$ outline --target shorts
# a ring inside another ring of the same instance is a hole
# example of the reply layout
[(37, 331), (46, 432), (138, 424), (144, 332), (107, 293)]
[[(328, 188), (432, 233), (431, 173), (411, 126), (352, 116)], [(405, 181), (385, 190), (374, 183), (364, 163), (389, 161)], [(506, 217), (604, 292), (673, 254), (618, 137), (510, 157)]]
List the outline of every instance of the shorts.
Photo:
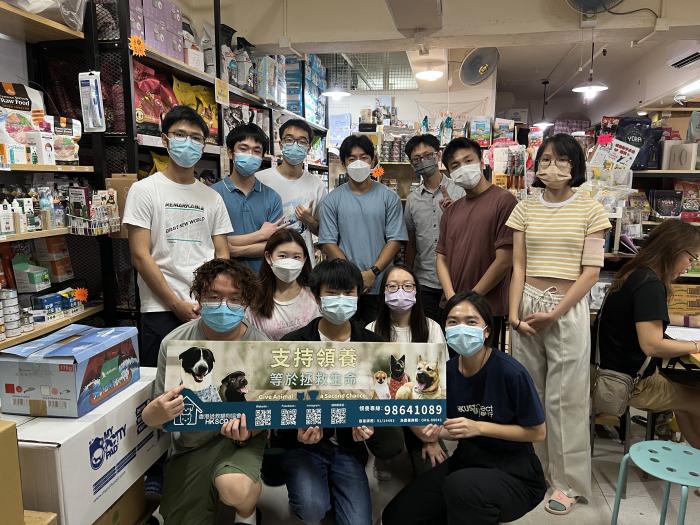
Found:
[(260, 474), (267, 433), (263, 432), (254, 437), (243, 447), (237, 445), (231, 440), (222, 436), (218, 436), (199, 448), (171, 457), (166, 466), (165, 471), (163, 495), (160, 505), (160, 511), (166, 525), (209, 525), (214, 523), (218, 499), (218, 495), (214, 483), (215, 478), (224, 474), (244, 474), (256, 483), (260, 481)]
[(695, 414), (700, 414), (700, 390), (696, 389), (671, 381), (657, 371), (654, 374), (639, 381), (635, 387), (630, 402), (631, 406), (638, 409), (649, 410), (656, 412), (672, 410), (685, 411)]

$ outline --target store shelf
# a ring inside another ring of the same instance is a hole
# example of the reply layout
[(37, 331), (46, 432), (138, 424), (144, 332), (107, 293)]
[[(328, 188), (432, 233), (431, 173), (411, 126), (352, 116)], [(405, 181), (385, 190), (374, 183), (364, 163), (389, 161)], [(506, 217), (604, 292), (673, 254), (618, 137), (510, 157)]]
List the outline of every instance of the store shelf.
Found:
[(203, 82), (212, 86), (214, 85), (215, 77), (192, 67), (182, 61), (169, 56), (155, 50), (146, 46), (146, 57), (137, 57), (137, 59), (146, 65), (154, 67), (159, 70), (166, 70), (172, 74), (176, 75), (180, 80), (193, 81), (197, 83)]
[[(644, 226), (654, 227), (659, 225), (664, 221), (643, 221), (642, 224)], [(691, 222), (687, 223), (692, 225), (700, 227), (700, 223), (689, 223)]]
[(8, 338), (4, 341), (0, 342), (0, 351), (37, 338), (96, 314), (103, 311), (103, 304), (98, 306), (86, 307), (84, 311), (76, 315), (58, 320), (54, 322), (39, 325), (32, 331), (13, 338)]
[(229, 84), (229, 93), (234, 96), (245, 101), (265, 107), (269, 107), (267, 101), (255, 94), (246, 91), (240, 88), (233, 85)]
[(649, 178), (653, 179), (666, 178), (693, 179), (700, 179), (700, 170), (696, 171), (680, 170), (647, 170), (643, 171), (633, 171), (634, 178), (640, 179)]
[[(156, 136), (139, 134), (137, 137), (137, 141), (140, 146), (157, 149), (166, 150), (166, 148), (163, 144), (160, 136)], [(206, 144), (204, 147), (204, 153), (206, 154), (218, 156), (221, 154), (221, 146)]]
[(679, 279), (691, 280), (700, 281), (700, 274), (696, 274), (692, 273), (694, 274), (680, 274)]
[(305, 118), (299, 115), (284, 108), (278, 107), (273, 104), (269, 104), (272, 110), (287, 116), (291, 118), (303, 120), (309, 124), (313, 129), (322, 133), (327, 133), (328, 129)]
[(62, 165), (52, 165), (30, 164), (14, 164), (10, 166), (9, 172), (24, 172), (41, 173), (50, 172), (63, 173), (67, 172), (74, 173), (94, 173), (94, 166)]
[(619, 253), (605, 253), (605, 259), (609, 260), (626, 259), (630, 259), (635, 257), (635, 255), (633, 254), (623, 253), (617, 252)]
[(330, 168), (326, 165), (322, 164), (311, 163), (308, 163), (308, 168), (322, 171), (326, 171)]
[(2, 20), (2, 33), (21, 41), (32, 43), (49, 41), (83, 39), (84, 35), (82, 32), (76, 31), (63, 24), (54, 21), (39, 15), (33, 14), (13, 6), (4, 1), (0, 1), (0, 20)]
[(380, 161), (380, 165), (385, 166), (411, 166), (411, 162), (406, 162), (386, 161)]
[(0, 243), (30, 240), (49, 237), (68, 235), (70, 232), (70, 228), (59, 228), (55, 229), (45, 230), (20, 234), (6, 235), (0, 235)]

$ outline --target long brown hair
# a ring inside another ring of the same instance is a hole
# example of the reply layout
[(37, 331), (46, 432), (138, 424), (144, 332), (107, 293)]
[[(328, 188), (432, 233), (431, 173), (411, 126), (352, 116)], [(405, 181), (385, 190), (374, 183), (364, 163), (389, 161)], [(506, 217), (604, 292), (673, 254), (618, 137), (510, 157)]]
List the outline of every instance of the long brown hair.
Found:
[(678, 220), (670, 219), (665, 221), (655, 228), (638, 254), (623, 266), (616, 276), (611, 287), (611, 293), (620, 290), (629, 276), (637, 269), (641, 267), (647, 267), (654, 271), (666, 287), (667, 295), (670, 296), (672, 282), (676, 277), (673, 273), (673, 268), (679, 255), (686, 250), (693, 250), (700, 247), (700, 228)]
[[(277, 285), (276, 277), (267, 261), (264, 257), (259, 272), (260, 289), (259, 299), (253, 310), (261, 316), (269, 319), (272, 315), (274, 307), (274, 296)], [(285, 228), (279, 230), (269, 237), (265, 247), (265, 252), (271, 255), (278, 246), (292, 241), (302, 248), (305, 258), (305, 262), (297, 281), (302, 286), (307, 286), (311, 268), (310, 259), (306, 243), (301, 235), (296, 231)]]

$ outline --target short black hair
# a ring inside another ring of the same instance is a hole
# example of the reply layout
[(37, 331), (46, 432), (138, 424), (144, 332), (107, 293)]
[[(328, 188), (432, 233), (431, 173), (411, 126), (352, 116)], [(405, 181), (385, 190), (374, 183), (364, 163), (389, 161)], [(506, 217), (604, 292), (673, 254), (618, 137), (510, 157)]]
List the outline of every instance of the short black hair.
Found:
[(418, 145), (423, 144), (427, 146), (431, 147), (436, 151), (440, 151), (440, 143), (438, 139), (434, 135), (430, 134), (420, 134), (412, 137), (406, 144), (404, 151), (406, 155), (410, 158), (413, 151)]
[(356, 289), (359, 296), (363, 289), (363, 281), (361, 273), (358, 267), (354, 264), (344, 259), (336, 258), (338, 259), (325, 260), (315, 266), (310, 275), (309, 284), (311, 290), (316, 299), (319, 299), (322, 285), (335, 289), (343, 290)]
[(229, 150), (233, 150), (234, 146), (239, 142), (241, 142), (247, 139), (251, 139), (263, 146), (263, 156), (269, 151), (269, 143), (267, 135), (265, 133), (260, 127), (253, 123), (248, 123), (237, 126), (230, 131), (226, 139), (226, 145)]
[(476, 142), (465, 137), (459, 137), (450, 141), (444, 149), (442, 159), (443, 159), (443, 163), (449, 174), (449, 163), (459, 149), (468, 149), (475, 152), (481, 163), (482, 157), (482, 150), (480, 145)]
[(375, 153), (374, 143), (365, 135), (357, 135), (353, 134), (345, 138), (341, 144), (339, 151), (340, 159), (344, 164), (354, 148), (357, 147), (361, 148), (365, 153), (374, 159)]
[(299, 119), (290, 119), (283, 123), (280, 127), (279, 131), (279, 135), (280, 139), (284, 136), (284, 132), (291, 127), (295, 127), (301, 129), (307, 133), (310, 143), (314, 136), (313, 130), (309, 124), (305, 120)]
[(205, 138), (209, 136), (210, 131), (209, 128), (202, 117), (191, 107), (184, 105), (177, 105), (172, 108), (162, 119), (161, 127), (162, 133), (167, 134), (172, 126), (178, 122), (185, 121), (197, 126), (201, 129)]
[(458, 304), (466, 301), (472, 304), (484, 321), (489, 330), (489, 335), (485, 339), (484, 345), (490, 348), (493, 338), (498, 334), (494, 334), (494, 323), (492, 309), (487, 299), (478, 293), (469, 290), (457, 293), (445, 304), (444, 313), (443, 327), (451, 310)]
[[(537, 152), (535, 162), (535, 173), (537, 173), (540, 159), (547, 147), (551, 145), (557, 155), (568, 158), (571, 163), (571, 178), (569, 181), (569, 187), (578, 187), (586, 181), (586, 160), (584, 151), (578, 141), (569, 134), (560, 133), (544, 140)], [(536, 176), (532, 186), (536, 187), (545, 188), (544, 183)]]

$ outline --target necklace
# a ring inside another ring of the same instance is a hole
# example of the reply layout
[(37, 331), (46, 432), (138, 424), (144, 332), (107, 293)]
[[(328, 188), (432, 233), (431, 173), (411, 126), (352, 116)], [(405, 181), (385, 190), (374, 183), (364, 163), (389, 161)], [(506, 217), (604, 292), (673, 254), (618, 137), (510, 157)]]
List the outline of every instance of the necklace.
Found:
[[(480, 364), (477, 370), (472, 374), (470, 375), (474, 375), (480, 371), (483, 367), (487, 358), (490, 354), (492, 350), (491, 348), (487, 348), (482, 357), (481, 363)], [(459, 361), (459, 371), (465, 376), (467, 376), (467, 374), (463, 367), (463, 365), (461, 359)]]

